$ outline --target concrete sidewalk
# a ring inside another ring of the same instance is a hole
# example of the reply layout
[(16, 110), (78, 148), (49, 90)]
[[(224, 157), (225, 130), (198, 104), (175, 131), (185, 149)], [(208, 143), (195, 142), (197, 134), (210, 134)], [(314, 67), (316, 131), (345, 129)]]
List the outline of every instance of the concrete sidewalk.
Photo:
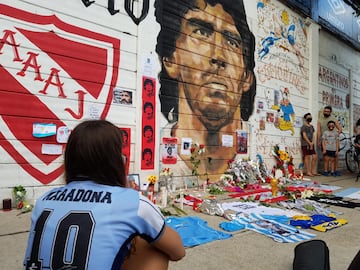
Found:
[[(263, 270), (267, 269), (276, 270), (291, 270), (294, 253), (294, 248), (298, 243), (278, 243), (267, 237), (251, 231), (242, 231), (234, 233), (232, 238), (226, 240), (216, 241), (210, 243), (187, 249), (187, 255), (182, 261), (170, 263), (170, 270), (198, 269), (215, 270), (225, 269), (230, 270), (246, 269), (251, 270)], [(330, 261), (332, 270), (345, 270), (348, 266), (353, 258), (360, 248), (360, 232), (360, 221), (359, 208), (352, 209), (340, 207), (330, 206), (333, 210), (344, 213), (340, 217), (348, 220), (349, 223), (339, 228), (323, 233), (312, 230), (308, 231), (315, 234), (317, 239), (322, 239), (328, 244), (330, 251)], [(4, 270), (18, 270), (22, 269), (22, 262), (24, 255), (29, 231), (31, 213), (20, 214), (19, 210), (14, 209), (6, 212), (0, 210), (0, 268)], [(327, 177), (321, 176), (311, 179), (320, 183), (343, 187), (344, 188), (355, 187), (360, 188), (360, 182), (355, 182), (356, 175), (347, 174), (340, 177)], [(200, 213), (193, 212), (189, 206), (184, 209), (191, 215), (196, 215), (208, 221), (208, 224), (215, 229), (219, 229), (218, 224), (225, 219), (215, 216), (210, 216)]]

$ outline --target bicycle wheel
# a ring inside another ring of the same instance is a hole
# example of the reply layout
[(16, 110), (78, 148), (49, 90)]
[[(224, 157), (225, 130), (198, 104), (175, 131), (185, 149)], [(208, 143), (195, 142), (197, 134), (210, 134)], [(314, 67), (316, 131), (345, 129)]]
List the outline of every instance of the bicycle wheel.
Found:
[(344, 133), (342, 131), (339, 135), (339, 151), (343, 150), (346, 147), (348, 139)]
[(350, 149), (346, 151), (345, 158), (347, 169), (352, 173), (358, 172), (357, 171), (358, 169), (358, 165), (356, 160), (355, 159), (355, 153)]

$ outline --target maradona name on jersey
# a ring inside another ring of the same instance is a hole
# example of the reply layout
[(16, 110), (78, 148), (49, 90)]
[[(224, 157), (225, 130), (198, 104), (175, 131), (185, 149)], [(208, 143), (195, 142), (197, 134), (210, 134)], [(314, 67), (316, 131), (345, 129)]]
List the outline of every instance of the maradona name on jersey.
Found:
[(59, 189), (61, 190), (51, 192), (46, 196), (42, 199), (45, 200), (64, 201), (83, 202), (102, 203), (106, 203), (110, 204), (111, 202), (111, 197), (112, 193), (110, 192), (97, 191), (81, 189), (62, 189), (64, 190)]

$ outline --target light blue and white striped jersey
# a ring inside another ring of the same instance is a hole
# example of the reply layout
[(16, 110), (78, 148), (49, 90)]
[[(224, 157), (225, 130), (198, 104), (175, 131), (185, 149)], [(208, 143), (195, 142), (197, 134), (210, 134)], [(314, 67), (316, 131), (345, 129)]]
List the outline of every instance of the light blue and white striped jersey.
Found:
[(127, 254), (130, 242), (135, 236), (140, 235), (150, 243), (160, 238), (165, 228), (164, 218), (158, 208), (146, 198), (140, 195), (138, 191), (132, 189), (98, 184), (91, 181), (76, 181), (50, 191), (43, 195), (37, 202), (32, 214), (32, 222), (24, 264), (24, 269), (29, 270), (52, 269), (103, 270), (120, 269), (124, 258)]
[(246, 216), (239, 215), (230, 222), (238, 223), (244, 225), (246, 229), (252, 230), (267, 236), (271, 238), (276, 242), (289, 243), (294, 243), (309, 240), (316, 236), (303, 230), (300, 230), (293, 226), (289, 225), (283, 223), (286, 216), (276, 216), (256, 214), (251, 214)]

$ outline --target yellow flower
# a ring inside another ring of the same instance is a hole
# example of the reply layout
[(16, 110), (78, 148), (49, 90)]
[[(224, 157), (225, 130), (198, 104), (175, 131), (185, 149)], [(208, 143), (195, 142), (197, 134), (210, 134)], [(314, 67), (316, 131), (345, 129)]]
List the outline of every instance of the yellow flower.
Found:
[(285, 161), (289, 161), (289, 156), (288, 152), (281, 150), (278, 151), (280, 160)]
[(155, 184), (157, 180), (157, 176), (155, 175), (149, 175), (147, 179), (149, 183), (154, 185)]

